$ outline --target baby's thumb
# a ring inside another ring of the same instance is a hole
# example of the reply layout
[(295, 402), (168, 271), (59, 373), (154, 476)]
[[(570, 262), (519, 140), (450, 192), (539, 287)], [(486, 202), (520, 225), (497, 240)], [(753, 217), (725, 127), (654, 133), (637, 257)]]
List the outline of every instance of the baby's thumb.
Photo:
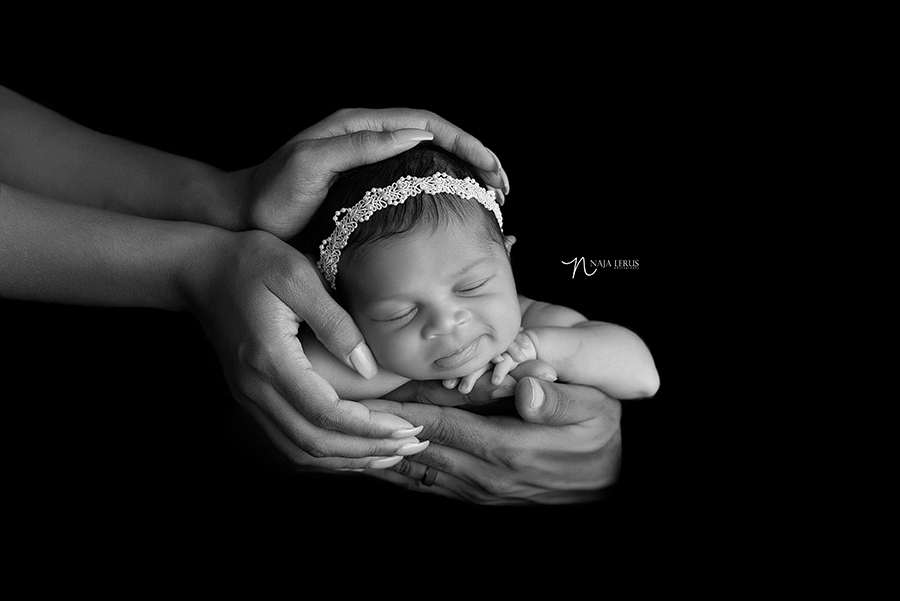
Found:
[(432, 140), (434, 136), (430, 131), (418, 129), (402, 129), (393, 131), (360, 131), (320, 141), (330, 146), (331, 156), (328, 166), (332, 172), (339, 173), (353, 168), (387, 159), (414, 146), (420, 142)]

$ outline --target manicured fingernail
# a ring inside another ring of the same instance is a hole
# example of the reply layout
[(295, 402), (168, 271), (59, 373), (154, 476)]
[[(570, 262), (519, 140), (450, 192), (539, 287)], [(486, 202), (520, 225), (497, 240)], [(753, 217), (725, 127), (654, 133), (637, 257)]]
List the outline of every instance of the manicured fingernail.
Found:
[(411, 129), (402, 129), (391, 132), (394, 142), (398, 145), (402, 145), (416, 143), (423, 141), (428, 141), (433, 140), (434, 136), (432, 133), (426, 130), (416, 129), (409, 128)]
[(544, 401), (544, 393), (542, 388), (537, 383), (532, 381), (531, 384), (531, 399), (530, 406), (532, 409), (536, 409), (540, 408)]
[(539, 379), (550, 382), (554, 382), (558, 379), (555, 375), (547, 373), (538, 376)]
[(366, 379), (371, 379), (377, 374), (377, 365), (370, 349), (363, 341), (349, 354), (349, 359), (355, 370)]
[(495, 161), (496, 166), (493, 172), (500, 177), (502, 182), (503, 188), (503, 193), (508, 196), (509, 192), (509, 182), (508, 177), (503, 169), (499, 159), (495, 153), (489, 149), (487, 149), (493, 157)]
[(401, 456), (394, 456), (392, 457), (385, 457), (377, 459), (371, 462), (368, 467), (371, 469), (383, 469), (388, 468), (402, 461), (403, 457)]
[(404, 438), (413, 437), (420, 433), (424, 428), (424, 426), (417, 426), (419, 427), (407, 428), (395, 431), (391, 436), (391, 438), (396, 439), (400, 439)]
[(497, 175), (500, 175), (502, 168), (500, 161), (496, 154), (490, 149), (486, 148), (493, 158), (495, 162), (495, 167), (493, 173)]
[(410, 443), (406, 444), (396, 451), (397, 455), (403, 456), (407, 456), (412, 455), (418, 453), (422, 451), (428, 447), (430, 441), (420, 441), (422, 442)]

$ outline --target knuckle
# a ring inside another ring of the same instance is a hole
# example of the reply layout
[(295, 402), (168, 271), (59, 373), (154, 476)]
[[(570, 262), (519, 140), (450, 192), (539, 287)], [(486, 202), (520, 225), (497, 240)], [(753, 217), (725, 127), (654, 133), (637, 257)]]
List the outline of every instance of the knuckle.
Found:
[(452, 420), (448, 419), (445, 412), (442, 408), (437, 418), (431, 426), (430, 439), (438, 441), (447, 446), (456, 447), (459, 437), (459, 430)]
[(608, 448), (611, 442), (620, 436), (621, 417), (621, 407), (618, 401), (610, 401), (609, 405), (602, 408), (599, 416), (593, 420), (593, 426), (587, 430), (587, 435), (583, 441), (583, 451), (595, 453)]
[(332, 116), (333, 118), (342, 120), (348, 118), (354, 114), (355, 109), (349, 108), (341, 108), (333, 113)]
[(299, 451), (286, 453), (285, 456), (286, 460), (295, 467), (303, 467), (308, 466), (311, 462), (309, 455), (303, 453)]
[(310, 420), (313, 425), (324, 430), (340, 430), (341, 421), (340, 412), (335, 408), (331, 407), (316, 412), (310, 416)]
[(513, 490), (513, 486), (512, 482), (508, 477), (502, 476), (498, 476), (490, 478), (486, 478), (480, 483), (489, 498), (504, 497), (509, 496)]
[[(453, 405), (449, 400), (461, 396), (458, 390), (458, 382), (455, 389), (447, 389), (442, 386), (439, 387), (427, 385), (418, 382), (415, 386), (415, 399), (418, 403), (430, 405), (438, 407)], [(443, 420), (443, 414), (442, 412), (434, 428), (436, 435), (441, 434), (443, 430), (439, 422)]]
[(602, 446), (606, 446), (612, 438), (619, 433), (621, 425), (621, 403), (617, 401), (612, 400), (604, 404), (601, 410), (601, 423), (603, 427), (598, 429), (598, 441)]
[(500, 465), (506, 470), (517, 471), (526, 468), (529, 463), (526, 452), (520, 446), (511, 444), (503, 444), (495, 446), (492, 452), (492, 458), (495, 463)]
[(337, 340), (341, 334), (349, 328), (352, 322), (347, 314), (336, 306), (324, 309), (317, 320), (315, 327), (316, 335), (327, 340)]
[(307, 440), (303, 448), (312, 458), (320, 459), (332, 456), (332, 451), (325, 437), (314, 437)]
[(401, 475), (409, 477), (413, 477), (413, 471), (412, 462), (404, 459), (399, 462), (399, 463), (389, 469)]
[(290, 154), (287, 159), (290, 167), (296, 169), (296, 172), (305, 173), (304, 167), (321, 162), (321, 143), (318, 141), (302, 140), (292, 146)]
[(545, 395), (554, 398), (555, 402), (553, 406), (553, 410), (549, 417), (550, 423), (557, 423), (563, 421), (568, 410), (571, 400), (567, 388), (559, 386), (551, 386), (545, 386)]
[[(264, 339), (252, 339), (241, 342), (237, 348), (238, 363), (248, 368), (252, 374), (257, 375), (268, 373), (273, 362), (274, 351), (269, 343)], [(241, 378), (240, 383), (245, 386), (249, 385), (253, 378)]]

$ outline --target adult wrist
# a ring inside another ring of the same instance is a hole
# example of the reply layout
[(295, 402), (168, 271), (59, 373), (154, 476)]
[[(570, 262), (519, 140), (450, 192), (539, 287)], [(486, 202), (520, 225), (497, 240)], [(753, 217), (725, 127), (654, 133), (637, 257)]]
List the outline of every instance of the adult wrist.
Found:
[(184, 250), (176, 272), (176, 287), (179, 294), (181, 309), (187, 310), (193, 313), (203, 309), (210, 299), (213, 284), (219, 274), (221, 261), (234, 254), (230, 247), (238, 234), (223, 228), (196, 223), (184, 225), (191, 229), (191, 244)]
[(250, 229), (246, 213), (249, 184), (249, 178), (245, 170), (233, 172), (228, 172), (204, 165), (205, 168), (198, 171), (186, 184), (188, 188), (187, 195), (194, 200), (190, 203), (194, 210), (188, 219), (234, 232)]

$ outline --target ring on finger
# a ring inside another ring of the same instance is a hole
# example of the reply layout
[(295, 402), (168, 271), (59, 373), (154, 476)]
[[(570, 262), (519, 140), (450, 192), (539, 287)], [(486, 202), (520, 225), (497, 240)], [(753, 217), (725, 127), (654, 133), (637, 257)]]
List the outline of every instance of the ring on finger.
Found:
[(424, 486), (432, 486), (436, 479), (437, 475), (437, 471), (430, 467), (427, 467), (421, 481)]

